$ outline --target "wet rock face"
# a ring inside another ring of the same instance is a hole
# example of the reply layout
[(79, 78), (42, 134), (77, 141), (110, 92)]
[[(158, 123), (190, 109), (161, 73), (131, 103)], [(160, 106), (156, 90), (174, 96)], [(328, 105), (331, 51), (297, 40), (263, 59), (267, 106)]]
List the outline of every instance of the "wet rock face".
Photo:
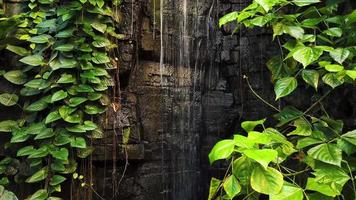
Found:
[[(119, 43), (119, 52), (117, 65), (120, 79), (121, 99), (120, 109), (116, 111), (111, 109), (103, 121), (106, 131), (104, 142), (99, 144), (99, 151), (94, 157), (97, 161), (95, 165), (99, 178), (95, 179), (96, 188), (104, 197), (128, 200), (193, 200), (206, 199), (211, 175), (220, 175), (220, 170), (209, 166), (207, 156), (213, 144), (222, 137), (228, 137), (237, 130), (237, 126), (242, 118), (257, 119), (269, 111), (250, 94), (242, 77), (244, 75), (251, 75), (251, 82), (257, 91), (269, 91), (269, 75), (263, 65), (274, 47), (270, 42), (270, 35), (266, 30), (248, 31), (235, 35), (231, 35), (235, 25), (226, 26), (222, 29), (218, 29), (218, 18), (230, 11), (243, 8), (248, 3), (242, 0), (221, 1), (209, 0), (192, 1), (188, 0), (150, 0), (132, 1), (123, 1), (122, 9), (123, 21), (121, 26), (127, 37)], [(124, 130), (129, 127), (131, 131), (127, 151), (129, 166), (125, 168), (125, 153), (121, 138)], [(117, 163), (112, 170), (112, 156), (117, 156)], [(263, 92), (268, 98), (272, 92)], [(124, 171), (125, 177), (119, 181)]]

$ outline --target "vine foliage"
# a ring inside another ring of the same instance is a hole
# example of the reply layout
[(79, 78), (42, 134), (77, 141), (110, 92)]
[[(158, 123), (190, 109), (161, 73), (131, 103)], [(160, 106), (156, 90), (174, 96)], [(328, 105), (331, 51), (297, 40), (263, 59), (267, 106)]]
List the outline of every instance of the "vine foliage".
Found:
[(14, 119), (10, 119), (0, 122), (0, 131), (9, 133), (11, 137), (5, 146), (8, 157), (0, 161), (1, 184), (6, 185), (10, 183), (34, 183), (41, 188), (27, 198), (31, 200), (39, 200), (46, 199), (53, 200), (62, 199), (54, 195), (61, 191), (61, 185), (73, 174), (76, 179), (77, 162), (79, 158), (85, 158), (91, 154), (94, 149), (91, 145), (91, 140), (102, 137), (103, 133), (99, 125), (95, 123), (110, 103), (110, 99), (107, 95), (108, 88), (114, 84), (109, 72), (112, 67), (109, 51), (117, 46), (111, 40), (122, 36), (116, 33), (115, 21), (117, 20), (110, 7), (119, 5), (119, 1), (96, 0), (72, 0), (68, 1), (52, 0), (31, 0), (28, 4), (29, 11), (9, 18), (3, 18), (0, 22), (3, 29), (0, 36), (2, 48), (13, 53), (15, 64), (11, 69), (1, 71), (1, 75), (9, 82), (17, 86), (18, 90), (0, 94), (0, 103), (4, 106), (11, 106), (21, 110), (21, 115)]
[[(273, 32), (273, 38), (280, 47), (280, 53), (267, 62), (267, 67), (271, 71), (276, 99), (284, 105), (281, 110), (258, 95), (252, 88), (247, 77), (245, 77), (248, 84), (253, 93), (277, 112), (274, 116), (274, 120), (267, 119), (273, 126), (267, 127), (266, 119), (242, 122), (241, 126), (245, 133), (235, 134), (233, 138), (219, 141), (210, 152), (209, 157), (211, 163), (224, 159), (230, 163), (225, 176), (221, 179), (212, 178), (211, 182), (209, 200), (214, 199), (257, 199), (261, 196), (267, 196), (272, 200), (316, 200), (339, 199), (352, 200), (356, 198), (355, 179), (354, 181), (356, 142), (356, 130), (345, 130), (342, 120), (334, 120), (326, 110), (322, 103), (342, 85), (354, 86), (356, 77), (356, 66), (355, 62), (356, 48), (356, 10), (344, 12), (339, 8), (343, 1), (295, 0), (254, 0), (251, 4), (241, 11), (235, 11), (226, 15), (220, 19), (220, 26), (230, 22), (237, 22), (238, 28), (269, 27)], [(288, 97), (296, 97), (296, 90), (312, 95), (310, 108), (297, 108), (292, 105), (288, 105), (284, 99)]]

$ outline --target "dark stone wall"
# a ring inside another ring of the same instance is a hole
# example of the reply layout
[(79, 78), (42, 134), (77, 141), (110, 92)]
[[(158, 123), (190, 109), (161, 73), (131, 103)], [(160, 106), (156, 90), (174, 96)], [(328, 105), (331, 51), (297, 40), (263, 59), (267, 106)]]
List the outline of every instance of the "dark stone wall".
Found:
[[(271, 112), (249, 92), (243, 75), (248, 75), (254, 88), (268, 99), (273, 99), (269, 76), (264, 64), (273, 52), (274, 46), (271, 40), (270, 33), (265, 30), (244, 31), (233, 36), (234, 24), (221, 29), (217, 26), (219, 17), (230, 11), (242, 9), (249, 2), (241, 0), (222, 1), (212, 0), (195, 1), (185, 0), (163, 0), (163, 5), (160, 0), (124, 1), (120, 9), (123, 20), (121, 25), (126, 37), (123, 41), (119, 41), (118, 66), (121, 94), (121, 110), (109, 112), (107, 120), (111, 125), (107, 127), (107, 143), (99, 142), (103, 150), (96, 153), (94, 166), (101, 178), (95, 178), (94, 188), (105, 198), (131, 200), (202, 200), (207, 198), (209, 184), (211, 175), (220, 176), (223, 172), (223, 166), (209, 166), (207, 156), (212, 146), (218, 139), (229, 136), (238, 130), (238, 123), (244, 119), (258, 119)], [(122, 130), (126, 127), (131, 127), (130, 144), (127, 148), (129, 165), (125, 172), (124, 145), (120, 145)], [(113, 170), (113, 164), (110, 160), (114, 150), (119, 156)], [(116, 138), (117, 147), (113, 147), (111, 138)], [(120, 179), (124, 172), (124, 177), (121, 181), (112, 179)]]
[[(91, 178), (94, 190), (105, 199), (136, 200), (206, 200), (211, 176), (223, 176), (225, 167), (223, 164), (210, 166), (208, 162), (208, 153), (217, 140), (228, 137), (239, 131), (240, 121), (259, 119), (271, 115), (272, 111), (252, 95), (243, 76), (248, 76), (254, 90), (270, 102), (275, 102), (270, 76), (264, 63), (276, 52), (276, 45), (271, 40), (271, 33), (264, 29), (244, 30), (232, 35), (236, 25), (231, 24), (220, 29), (218, 25), (218, 18), (231, 11), (243, 9), (250, 2), (247, 0), (123, 0), (121, 6), (115, 10), (121, 20), (120, 29), (126, 37), (118, 42), (118, 50), (111, 53), (116, 58), (113, 62), (116, 68), (112, 73), (117, 83), (111, 90), (113, 103), (109, 110), (100, 122), (105, 130), (104, 139), (92, 142), (97, 149), (89, 161), (80, 163), (82, 173)], [(73, 187), (76, 183), (71, 183), (72, 199), (101, 199), (88, 188)], [(355, 107), (350, 111), (349, 106), (342, 106), (356, 101), (354, 97), (347, 101), (340, 100), (334, 104), (350, 113), (348, 117), (353, 124), (356, 113)], [(303, 107), (306, 93), (302, 91), (293, 95), (294, 102)], [(123, 144), (123, 134), (125, 130), (130, 132), (129, 144)], [(339, 95), (352, 96), (354, 90), (346, 90)]]

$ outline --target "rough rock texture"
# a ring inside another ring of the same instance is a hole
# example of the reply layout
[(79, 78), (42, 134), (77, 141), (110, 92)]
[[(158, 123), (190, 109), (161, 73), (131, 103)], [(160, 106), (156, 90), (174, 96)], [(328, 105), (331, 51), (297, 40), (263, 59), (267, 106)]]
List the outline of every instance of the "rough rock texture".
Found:
[[(96, 153), (94, 158), (98, 161), (95, 165), (100, 177), (94, 184), (96, 190), (106, 198), (129, 200), (206, 200), (210, 176), (223, 174), (218, 167), (210, 167), (207, 158), (208, 153), (212, 146), (219, 138), (226, 137), (237, 131), (239, 122), (243, 119), (259, 119), (270, 111), (248, 91), (243, 75), (249, 76), (254, 89), (267, 98), (273, 99), (269, 81), (269, 75), (263, 65), (273, 52), (273, 45), (270, 41), (270, 33), (264, 30), (246, 31), (233, 36), (234, 25), (230, 25), (222, 29), (218, 28), (218, 18), (229, 11), (241, 9), (248, 3), (242, 0), (221, 1), (209, 0), (198, 1), (180, 0), (161, 0), (142, 1), (124, 1), (121, 9), (124, 21), (122, 27), (127, 38), (119, 43), (120, 48), (117, 63), (121, 89), (121, 111), (111, 110), (106, 117), (105, 127), (107, 130), (105, 143), (100, 142), (101, 150)], [(127, 149), (129, 165), (125, 171), (124, 144), (120, 146), (123, 129), (130, 127), (131, 133)], [(118, 156), (117, 170), (112, 169), (111, 163), (107, 160), (103, 165), (103, 159), (112, 158), (113, 153)], [(124, 171), (125, 175), (121, 182), (112, 180), (121, 178)], [(112, 145), (113, 140), (118, 143), (118, 148)]]

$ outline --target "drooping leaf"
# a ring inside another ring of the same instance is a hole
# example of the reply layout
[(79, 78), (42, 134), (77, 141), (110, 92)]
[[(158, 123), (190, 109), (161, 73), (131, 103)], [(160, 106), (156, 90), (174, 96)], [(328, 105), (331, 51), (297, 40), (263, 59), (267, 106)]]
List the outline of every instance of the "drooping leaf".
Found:
[(266, 170), (270, 162), (276, 160), (278, 153), (276, 150), (270, 149), (256, 149), (252, 150), (245, 150), (244, 149), (243, 154), (261, 164), (264, 168)]
[(305, 82), (315, 88), (315, 90), (317, 90), (319, 81), (319, 73), (315, 70), (308, 70), (306, 69), (302, 71), (302, 77)]
[(281, 112), (277, 114), (274, 115), (274, 117), (280, 122), (277, 124), (277, 128), (278, 127), (282, 126), (291, 121), (300, 118), (302, 115), (303, 117), (303, 112), (299, 111), (299, 110), (292, 106), (285, 106), (287, 107), (283, 108)]
[(267, 120), (265, 119), (260, 119), (262, 120), (252, 121), (245, 121), (241, 123), (241, 126), (247, 133), (253, 130), (254, 130), (254, 129), (257, 125), (261, 125)]
[(293, 77), (286, 77), (281, 79), (276, 82), (274, 90), (276, 95), (276, 100), (281, 99), (279, 98), (284, 97), (290, 94), (296, 89), (298, 84), (297, 85), (297, 80)]
[(213, 200), (214, 197), (218, 191), (219, 187), (221, 183), (222, 182), (218, 179), (214, 178), (212, 178), (210, 184), (209, 191), (209, 195), (208, 200)]
[(225, 15), (219, 19), (219, 27), (220, 27), (230, 22), (235, 21), (236, 21), (239, 14), (237, 11), (235, 11), (230, 13), (229, 13)]
[(251, 187), (256, 191), (263, 194), (269, 195), (278, 194), (282, 190), (283, 184), (283, 175), (277, 170), (271, 167), (269, 167), (265, 170), (262, 166), (256, 166), (253, 170), (251, 177)]
[(223, 185), (223, 187), (227, 195), (232, 199), (241, 192), (241, 187), (238, 181), (234, 175), (231, 175), (225, 179)]

